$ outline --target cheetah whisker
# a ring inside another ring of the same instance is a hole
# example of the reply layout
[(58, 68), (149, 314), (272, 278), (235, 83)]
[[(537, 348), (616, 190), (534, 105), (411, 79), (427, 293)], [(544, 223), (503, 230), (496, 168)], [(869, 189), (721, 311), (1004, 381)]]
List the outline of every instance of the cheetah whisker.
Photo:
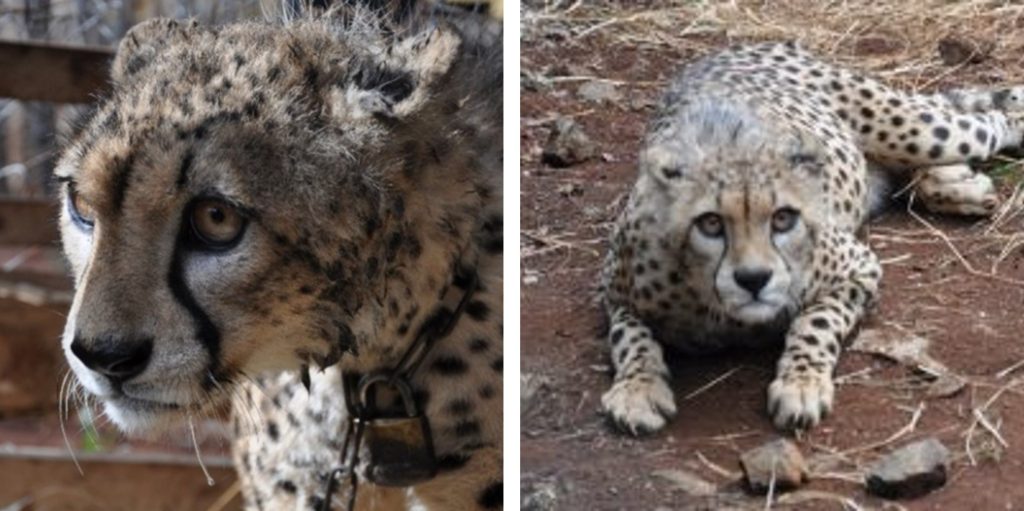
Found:
[(202, 459), (196, 436), (193, 416), (190, 412), (188, 416), (188, 423), (191, 439), (198, 463), (204, 475), (205, 475), (208, 486), (215, 486), (215, 481), (210, 474)]
[(67, 433), (66, 424), (68, 414), (69, 398), (70, 400), (69, 390), (71, 373), (69, 369), (65, 374), (59, 389), (58, 411), (60, 428), (64, 443), (79, 474), (84, 477), (84, 472), (71, 445), (69, 437)]

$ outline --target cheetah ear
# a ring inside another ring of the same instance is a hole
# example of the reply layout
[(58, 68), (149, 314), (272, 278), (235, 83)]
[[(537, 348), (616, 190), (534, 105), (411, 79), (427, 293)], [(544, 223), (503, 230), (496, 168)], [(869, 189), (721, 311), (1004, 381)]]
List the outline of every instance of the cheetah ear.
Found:
[(788, 142), (785, 152), (785, 156), (795, 170), (806, 172), (815, 177), (821, 175), (826, 159), (826, 153), (825, 149), (817, 138), (799, 130)]
[(343, 108), (336, 108), (335, 112), (344, 112), (347, 118), (356, 119), (374, 116), (389, 118), (401, 118), (418, 111), (429, 99), (441, 78), (449, 71), (457, 56), (462, 40), (450, 29), (438, 26), (413, 35), (398, 39), (379, 55), (356, 62), (343, 89), (336, 89), (332, 101), (343, 103)]
[(158, 18), (141, 23), (130, 29), (121, 41), (112, 65), (112, 79), (118, 83), (124, 83), (153, 62), (171, 45), (177, 42), (184, 41), (200, 30), (196, 20), (180, 21), (164, 18)]
[(661, 145), (652, 145), (644, 148), (640, 154), (639, 163), (641, 169), (652, 176), (656, 181), (666, 186), (677, 186), (688, 180), (686, 167), (674, 154), (671, 150)]

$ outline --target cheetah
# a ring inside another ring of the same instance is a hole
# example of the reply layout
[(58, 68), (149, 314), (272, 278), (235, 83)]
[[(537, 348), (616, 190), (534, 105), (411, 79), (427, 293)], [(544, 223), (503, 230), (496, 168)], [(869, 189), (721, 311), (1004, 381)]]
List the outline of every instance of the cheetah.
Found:
[(608, 337), (615, 380), (600, 402), (610, 420), (628, 433), (643, 434), (661, 429), (677, 412), (662, 349), (669, 347), (686, 355), (734, 347), (784, 345), (775, 376), (767, 390), (767, 409), (773, 424), (780, 429), (806, 429), (817, 425), (834, 406), (833, 374), (843, 343), (876, 299), (882, 268), (875, 254), (855, 236), (883, 192), (904, 181), (927, 208), (939, 212), (968, 215), (990, 215), (1000, 204), (991, 179), (966, 165), (1021, 145), (1024, 92), (1019, 86), (995, 90), (962, 90), (932, 95), (906, 94), (858, 73), (824, 63), (795, 43), (764, 43), (731, 48), (688, 65), (670, 84), (649, 126), (640, 152), (638, 178), (614, 229), (602, 273), (601, 296), (610, 324)]
[[(351, 496), (357, 509), (477, 510), (502, 508), (502, 330), (501, 31), (498, 23), (472, 13), (381, 9), (339, 4), (283, 22), (247, 22), (208, 28), (193, 21), (151, 20), (131, 29), (120, 44), (111, 68), (112, 90), (67, 144), (55, 170), (63, 206), (59, 228), (76, 287), (61, 343), (78, 385), (102, 405), (105, 415), (125, 432), (172, 432), (194, 416), (233, 407), (235, 459), (248, 509), (344, 509)], [(358, 493), (348, 483), (343, 446), (351, 444), (365, 462), (370, 445), (365, 434), (354, 440), (349, 427), (407, 415), (424, 416), (424, 437), (433, 445), (433, 471), (405, 485), (368, 477), (368, 462), (357, 465)]]

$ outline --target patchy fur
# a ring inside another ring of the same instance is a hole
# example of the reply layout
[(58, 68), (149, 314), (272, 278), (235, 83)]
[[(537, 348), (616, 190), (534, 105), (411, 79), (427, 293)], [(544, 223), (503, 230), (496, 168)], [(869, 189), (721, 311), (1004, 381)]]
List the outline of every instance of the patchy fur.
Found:
[[(63, 241), (78, 285), (62, 343), (81, 386), (102, 400), (107, 414), (125, 431), (161, 430), (189, 413), (207, 411), (235, 395), (237, 435), (235, 450), (249, 508), (281, 509), (299, 497), (311, 506), (327, 471), (337, 465), (345, 412), (338, 369), (361, 374), (394, 366), (421, 327), (439, 309), (441, 297), (464, 273), (477, 272), (481, 287), (453, 333), (436, 344), (413, 382), (417, 402), (431, 420), (435, 446), (447, 470), (436, 480), (408, 492), (382, 491), (396, 502), (420, 503), (431, 509), (500, 508), (502, 395), (501, 272), (501, 86), (500, 31), (482, 20), (421, 17), (401, 22), (377, 12), (345, 7), (283, 25), (249, 22), (214, 28), (165, 19), (141, 23), (125, 36), (113, 65), (114, 90), (64, 152), (55, 174), (64, 184)], [(198, 208), (208, 199), (242, 218), (244, 227), (228, 247), (208, 244), (194, 233)], [(299, 385), (295, 371), (304, 365), (320, 369), (310, 396)]]

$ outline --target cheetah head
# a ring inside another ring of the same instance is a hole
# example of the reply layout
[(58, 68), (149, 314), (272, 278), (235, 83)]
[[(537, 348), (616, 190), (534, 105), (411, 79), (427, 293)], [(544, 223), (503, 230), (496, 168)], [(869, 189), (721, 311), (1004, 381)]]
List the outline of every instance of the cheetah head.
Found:
[(640, 158), (641, 173), (656, 198), (653, 212), (660, 220), (663, 239), (678, 252), (681, 279), (700, 303), (741, 324), (761, 324), (775, 321), (795, 312), (810, 277), (815, 233), (824, 213), (823, 200), (822, 151), (812, 139), (798, 134), (770, 136), (760, 120), (750, 114), (722, 104), (698, 106), (672, 131), (651, 136)]
[(462, 39), (454, 28), (436, 25), (413, 29), (386, 26), (383, 16), (350, 10), (282, 25), (252, 23), (210, 29), (191, 23), (157, 19), (137, 26), (125, 36), (112, 66), (113, 90), (64, 152), (55, 171), (64, 205), (60, 221), (64, 249), (77, 286), (62, 341), (69, 364), (83, 387), (102, 401), (107, 415), (124, 430), (164, 430), (186, 414), (207, 410), (232, 393), (232, 383), (261, 371), (332, 365), (347, 353), (374, 353), (373, 341), (391, 327), (387, 306), (396, 292), (422, 293), (427, 285), (408, 269), (421, 269), (436, 281), (448, 273), (454, 255), (470, 233), (480, 200), (472, 178), (478, 142), (460, 119), (468, 109), (484, 115), (473, 88), (450, 92), (453, 75), (468, 64), (461, 59)]

